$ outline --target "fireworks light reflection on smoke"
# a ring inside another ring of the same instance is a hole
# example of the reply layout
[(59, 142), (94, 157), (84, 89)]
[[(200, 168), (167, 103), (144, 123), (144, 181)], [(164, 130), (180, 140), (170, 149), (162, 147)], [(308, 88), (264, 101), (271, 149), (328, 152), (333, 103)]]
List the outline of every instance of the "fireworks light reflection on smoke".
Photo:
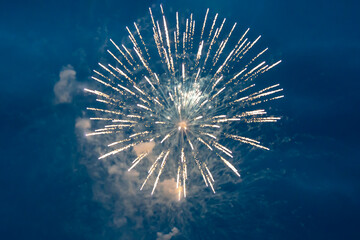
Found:
[[(189, 167), (195, 167), (201, 175), (205, 185), (215, 193), (214, 179), (204, 153), (210, 153), (240, 178), (240, 174), (233, 164), (234, 157), (232, 150), (225, 146), (227, 139), (247, 144), (257, 148), (269, 150), (258, 141), (242, 135), (237, 124), (251, 124), (261, 122), (277, 122), (281, 117), (270, 116), (259, 104), (281, 98), (279, 84), (272, 85), (265, 88), (256, 89), (254, 81), (257, 77), (279, 64), (281, 60), (270, 64), (258, 60), (269, 48), (265, 48), (248, 58), (248, 52), (254, 52), (254, 47), (261, 36), (252, 41), (247, 36), (249, 29), (244, 32), (233, 48), (228, 44), (237, 24), (233, 24), (227, 33), (224, 29), (226, 19), (219, 23), (217, 13), (211, 21), (208, 8), (201, 26), (197, 26), (192, 13), (187, 19), (181, 19), (176, 11), (174, 28), (171, 28), (160, 4), (161, 18), (157, 21), (149, 7), (152, 26), (152, 35), (151, 42), (146, 43), (138, 25), (134, 22), (134, 31), (126, 26), (132, 46), (119, 45), (110, 39), (113, 50), (106, 50), (114, 62), (107, 64), (99, 63), (100, 70), (95, 70), (92, 79), (103, 85), (106, 91), (85, 88), (85, 91), (95, 95), (103, 107), (87, 107), (88, 110), (98, 114), (90, 119), (102, 125), (86, 136), (104, 135), (126, 136), (119, 141), (114, 141), (108, 144), (109, 150), (98, 159), (106, 159), (143, 143), (155, 142), (154, 153), (157, 157), (149, 165), (148, 172), (139, 190), (144, 189), (149, 180), (153, 181), (151, 195), (155, 192), (157, 185), (167, 163), (172, 160), (171, 171), (175, 176), (178, 198), (186, 197)], [(138, 155), (129, 166), (130, 171), (149, 157), (149, 151)]]

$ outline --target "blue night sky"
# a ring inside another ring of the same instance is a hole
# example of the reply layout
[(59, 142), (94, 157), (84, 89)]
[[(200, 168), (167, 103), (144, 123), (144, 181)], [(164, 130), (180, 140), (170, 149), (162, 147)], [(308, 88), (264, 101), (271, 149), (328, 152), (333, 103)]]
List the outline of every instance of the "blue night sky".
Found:
[[(359, 239), (360, 194), (359, 111), (360, 25), (360, 3), (356, 1), (221, 0), (134, 1), (91, 0), (87, 1), (1, 1), (0, 6), (0, 109), (1, 142), (0, 147), (0, 239), (62, 239), (107, 239), (295, 239)], [(242, 155), (242, 164), (236, 165), (246, 173), (241, 182), (222, 184), (216, 195), (204, 190), (178, 205), (158, 196), (155, 200), (144, 194), (129, 193), (134, 176), (112, 178), (108, 168), (98, 163), (95, 147), (84, 140), (81, 119), (89, 116), (84, 110), (92, 99), (80, 89), (91, 84), (92, 69), (97, 68), (97, 62), (104, 58), (109, 38), (121, 42), (126, 36), (125, 26), (132, 25), (134, 21), (148, 15), (148, 6), (158, 7), (161, 2), (170, 17), (174, 11), (185, 13), (193, 12), (201, 21), (207, 8), (232, 22), (237, 22), (242, 29), (250, 27), (254, 34), (262, 34), (262, 40), (271, 50), (270, 59), (283, 59), (281, 65), (267, 74), (265, 79), (274, 79), (284, 88), (285, 99), (274, 103), (274, 109), (284, 119), (261, 132), (262, 142), (270, 144), (272, 151), (253, 151)], [(70, 79), (60, 93), (53, 88), (63, 78)], [(147, 197), (144, 205), (141, 196)]]

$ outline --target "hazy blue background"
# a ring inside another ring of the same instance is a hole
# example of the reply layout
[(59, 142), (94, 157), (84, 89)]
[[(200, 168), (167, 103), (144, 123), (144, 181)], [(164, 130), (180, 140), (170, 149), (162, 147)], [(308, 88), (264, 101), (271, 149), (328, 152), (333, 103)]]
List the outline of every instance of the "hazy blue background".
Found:
[[(283, 63), (271, 74), (285, 89), (286, 98), (276, 106), (285, 118), (274, 130), (279, 138), (273, 153), (264, 153), (264, 161), (259, 170), (269, 168), (279, 176), (270, 183), (264, 182), (259, 193), (261, 197), (230, 209), (224, 201), (216, 207), (221, 219), (210, 213), (205, 219), (195, 221), (183, 219), (192, 226), (185, 230), (180, 226), (160, 226), (147, 232), (145, 224), (136, 239), (156, 239), (156, 232), (169, 233), (172, 227), (177, 227), (179, 231), (172, 239), (199, 239), (200, 233), (210, 229), (212, 233), (205, 235), (204, 239), (238, 239), (335, 239), (360, 239), (360, 194), (359, 113), (360, 22), (358, 1), (305, 1), (271, 0), (267, 1), (211, 0), (163, 1), (166, 10), (172, 8), (184, 12), (188, 10), (195, 11), (201, 19), (207, 7), (228, 19), (263, 35), (263, 40), (271, 49), (272, 56), (283, 59)], [(0, 8), (0, 157), (0, 239), (127, 239), (135, 238), (137, 231), (130, 223), (118, 229), (112, 225), (113, 210), (93, 198), (94, 179), (89, 176), (89, 170), (80, 161), (84, 156), (78, 143), (75, 127), (76, 118), (81, 117), (85, 106), (83, 97), (75, 91), (71, 104), (56, 104), (53, 89), (64, 66), (71, 65), (76, 73), (76, 81), (84, 85), (88, 82), (91, 71), (103, 55), (104, 44), (109, 37), (120, 40), (126, 35), (124, 27), (148, 14), (148, 7), (160, 1), (0, 1)], [(249, 221), (236, 215), (243, 213), (243, 208), (248, 209)], [(122, 233), (126, 227), (131, 234), (128, 238)], [(261, 225), (265, 217), (271, 223)], [(263, 207), (252, 209), (250, 205)], [(160, 223), (166, 223), (166, 217)]]

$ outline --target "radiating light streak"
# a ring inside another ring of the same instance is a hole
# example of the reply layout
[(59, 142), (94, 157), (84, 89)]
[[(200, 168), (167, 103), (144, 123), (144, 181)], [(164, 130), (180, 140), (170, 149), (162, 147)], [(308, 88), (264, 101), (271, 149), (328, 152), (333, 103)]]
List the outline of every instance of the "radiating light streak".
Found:
[(200, 39), (202, 39), (205, 27), (207, 19), (207, 18), (209, 11), (209, 7), (206, 12), (205, 17), (202, 28), (201, 33)]
[(133, 66), (133, 65), (121, 49), (116, 45), (112, 39), (110, 39), (110, 41), (116, 48), (126, 60), (129, 65)]
[(199, 137), (197, 139), (212, 151), (213, 151), (213, 148), (207, 143), (202, 139)]
[(125, 142), (131, 141), (131, 139), (122, 139), (124, 140), (117, 141), (107, 145), (108, 147), (112, 146)]
[(222, 156), (218, 155), (223, 162), (239, 177), (240, 177), (240, 174), (236, 168), (228, 161), (224, 158)]
[(112, 131), (105, 131), (103, 132), (98, 132), (88, 133), (84, 136), (92, 136), (97, 135), (110, 134), (114, 132)]
[(134, 164), (127, 170), (130, 171), (144, 158), (149, 154), (147, 152), (142, 154), (138, 157), (132, 162)]
[(146, 135), (150, 133), (149, 131), (143, 131), (145, 132), (140, 132), (130, 135), (129, 138), (131, 138), (141, 135)]
[(105, 154), (99, 157), (98, 159), (102, 159), (107, 157), (111, 155), (114, 155), (127, 149), (136, 145), (137, 144), (134, 143), (130, 144), (126, 146), (115, 150)]
[(168, 150), (165, 155), (161, 164), (159, 172), (154, 184), (153, 190), (152, 190), (151, 194), (152, 196), (157, 186), (159, 179), (161, 175), (166, 162), (166, 160), (170, 152), (170, 150)]
[(139, 107), (145, 109), (149, 111), (153, 111), (151, 109), (143, 105), (139, 104), (136, 105)]

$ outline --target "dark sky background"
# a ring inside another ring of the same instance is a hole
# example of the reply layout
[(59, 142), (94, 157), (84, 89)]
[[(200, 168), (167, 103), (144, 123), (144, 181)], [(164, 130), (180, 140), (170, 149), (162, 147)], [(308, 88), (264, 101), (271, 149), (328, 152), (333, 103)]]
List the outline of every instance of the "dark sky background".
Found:
[[(190, 239), (211, 226), (214, 233), (203, 238), (244, 239), (360, 239), (360, 193), (359, 112), (360, 22), (359, 1), (329, 1), (247, 0), (243, 1), (227, 0), (184, 0), (162, 2), (167, 10), (175, 9), (181, 12), (192, 11), (202, 18), (205, 10), (209, 8), (243, 27), (249, 27), (256, 33), (262, 34), (263, 40), (270, 47), (273, 58), (282, 59), (283, 63), (267, 76), (277, 80), (285, 90), (286, 98), (275, 106), (284, 118), (275, 128), (276, 141), (274, 151), (264, 156), (263, 168), (270, 168), (281, 175), (262, 189), (263, 198), (269, 203), (276, 203), (275, 213), (268, 211), (270, 205), (252, 212), (256, 217), (269, 219), (275, 227), (263, 226), (255, 220), (245, 224), (242, 220), (226, 222), (226, 214), (234, 214), (228, 218), (236, 219), (236, 209), (232, 213), (224, 206), (221, 223), (211, 216), (203, 221), (194, 221), (186, 231), (178, 226), (179, 232), (172, 239)], [(71, 65), (76, 72), (76, 82), (86, 85), (90, 81), (91, 71), (104, 55), (104, 45), (110, 37), (120, 40), (126, 35), (125, 27), (148, 14), (148, 7), (161, 2), (140, 0), (132, 1), (1, 1), (0, 6), (0, 125), (1, 129), (0, 148), (0, 239), (131, 239), (109, 224), (113, 210), (93, 198), (94, 180), (89, 174), (89, 170), (79, 159), (84, 157), (74, 129), (76, 119), (82, 116), (86, 99), (76, 91), (70, 104), (55, 104), (54, 86), (59, 80), (59, 72), (66, 66)], [(140, 232), (137, 239), (156, 239), (156, 232), (170, 232), (172, 225), (169, 229), (161, 228), (142, 236)], [(226, 231), (229, 224), (234, 228), (243, 228), (238, 236), (236, 229)]]

